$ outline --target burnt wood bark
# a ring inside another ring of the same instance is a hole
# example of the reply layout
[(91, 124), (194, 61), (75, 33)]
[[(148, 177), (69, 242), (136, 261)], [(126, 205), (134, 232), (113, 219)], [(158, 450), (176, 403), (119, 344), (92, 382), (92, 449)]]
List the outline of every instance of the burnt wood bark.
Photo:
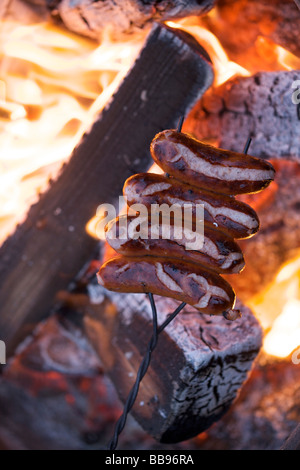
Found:
[(211, 63), (196, 42), (188, 36), (164, 26), (155, 25), (139, 57), (112, 100), (74, 151), (69, 163), (63, 167), (60, 176), (41, 197), (39, 202), (30, 209), (26, 220), (4, 244), (0, 250), (0, 337), (5, 341), (10, 352), (22, 335), (25, 325), (30, 329), (32, 323), (47, 315), (57, 290), (66, 288), (82, 267), (92, 256), (98, 242), (86, 234), (85, 225), (95, 213), (98, 205), (105, 202), (114, 202), (121, 193), (124, 180), (133, 173), (144, 171), (149, 167), (151, 160), (149, 150), (150, 142), (155, 134), (165, 128), (175, 127), (180, 116), (186, 113), (206, 89), (211, 85), (213, 78)]
[[(280, 360), (268, 357), (262, 352), (249, 379), (241, 391), (238, 398), (225, 417), (208, 430), (199, 443), (199, 450), (280, 450), (284, 443), (289, 444), (289, 436), (293, 437), (293, 432), (300, 421), (300, 401), (299, 366), (292, 363), (291, 358)], [(295, 438), (294, 445), (298, 444)]]
[[(159, 337), (158, 344), (152, 355), (150, 366), (140, 385), (140, 389), (132, 413), (140, 425), (159, 442), (172, 443), (188, 439), (207, 429), (227, 411), (247, 377), (261, 344), (261, 329), (257, 321), (246, 307), (239, 305), (244, 316), (235, 322), (229, 322), (222, 317), (203, 315), (188, 306), (173, 320)], [(134, 383), (137, 371), (145, 352), (152, 333), (150, 304), (148, 298), (143, 294), (126, 294), (112, 293), (91, 282), (88, 287), (91, 304), (85, 318), (86, 331), (101, 359), (105, 370), (115, 385), (121, 400), (125, 401), (130, 390)], [(168, 316), (179, 304), (171, 299), (157, 297), (156, 302), (160, 325)]]
[(61, 19), (68, 29), (76, 32), (96, 39), (100, 39), (103, 31), (106, 26), (110, 24), (112, 36), (120, 38), (124, 34), (132, 34), (150, 26), (153, 21), (164, 21), (172, 19), (180, 18), (191, 15), (200, 15), (209, 11), (214, 5), (214, 0), (164, 0), (160, 1), (154, 0), (147, 1), (143, 0), (106, 0), (102, 1), (84, 0), (75, 1), (71, 0), (38, 0), (42, 3), (46, 3), (52, 12), (52, 15)]
[(250, 77), (237, 77), (232, 79), (219, 87), (213, 88), (208, 91), (194, 108), (185, 123), (185, 129), (201, 140), (207, 139), (217, 143), (220, 147), (241, 152), (249, 136), (252, 138), (249, 154), (269, 159), (284, 158), (300, 161), (300, 150), (299, 145), (300, 129), (297, 104), (292, 102), (292, 96), (295, 92), (295, 98), (299, 98), (299, 87), (292, 88), (293, 83), (300, 79), (300, 71), (280, 72), (262, 72)]
[(281, 448), (281, 450), (300, 450), (300, 423), (294, 430), (284, 443)]

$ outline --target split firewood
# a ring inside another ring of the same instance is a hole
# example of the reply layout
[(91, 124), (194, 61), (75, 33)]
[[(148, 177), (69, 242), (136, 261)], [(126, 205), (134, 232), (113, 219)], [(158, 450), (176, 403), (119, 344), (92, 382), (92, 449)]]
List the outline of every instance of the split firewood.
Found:
[[(261, 344), (261, 328), (249, 309), (238, 302), (238, 307), (242, 312), (242, 318), (233, 323), (221, 317), (203, 315), (187, 306), (168, 326), (160, 335), (156, 349), (152, 354), (151, 363), (146, 375), (140, 385), (140, 390), (132, 412), (139, 424), (158, 441), (169, 443), (185, 440), (206, 429), (226, 412), (236, 397), (240, 388), (247, 377)], [(109, 292), (95, 283), (89, 283), (88, 288), (91, 303), (84, 321), (88, 335), (99, 354), (106, 372), (114, 383), (121, 399), (125, 400), (135, 380), (136, 373), (152, 333), (150, 302), (145, 294), (122, 294)], [(159, 321), (160, 325), (179, 304), (174, 300), (159, 297), (156, 300)]]
[(111, 34), (116, 38), (121, 39), (123, 35), (132, 34), (151, 27), (154, 21), (163, 21), (180, 18), (193, 15), (202, 15), (209, 11), (214, 5), (214, 0), (193, 0), (189, 1), (183, 0), (166, 0), (160, 1), (152, 0), (148, 1), (138, 0), (104, 0), (100, 1), (90, 0), (78, 0), (75, 2), (72, 0), (21, 0), (27, 3), (35, 10), (37, 6), (46, 8), (50, 11), (53, 17), (63, 22), (68, 29), (77, 33), (99, 40), (105, 28), (110, 27)]
[(251, 155), (268, 159), (283, 158), (300, 161), (300, 150), (299, 145), (300, 129), (297, 106), (291, 99), (294, 92), (299, 95), (299, 86), (293, 89), (293, 84), (296, 80), (300, 80), (300, 71), (288, 71), (290, 72), (258, 73), (251, 77), (237, 77), (216, 88), (210, 89), (194, 108), (185, 123), (184, 128), (201, 140), (210, 140), (217, 143), (220, 147), (241, 152), (249, 136), (252, 137), (251, 150)]
[(202, 49), (190, 36), (162, 25), (156, 25), (147, 40), (136, 62), (109, 104), (100, 115), (90, 130), (75, 149), (68, 164), (64, 166), (58, 178), (30, 210), (25, 221), (3, 245), (0, 250), (0, 323), (1, 339), (6, 341), (8, 350), (12, 349), (23, 335), (25, 326), (31, 329), (34, 323), (48, 314), (57, 291), (65, 289), (91, 257), (98, 246), (98, 241), (88, 235), (85, 228), (88, 221), (95, 215), (99, 204), (116, 202), (121, 193), (124, 179), (135, 173), (148, 170), (151, 163), (149, 144), (155, 134), (165, 127), (175, 127), (180, 116), (187, 113), (213, 81), (212, 65)]

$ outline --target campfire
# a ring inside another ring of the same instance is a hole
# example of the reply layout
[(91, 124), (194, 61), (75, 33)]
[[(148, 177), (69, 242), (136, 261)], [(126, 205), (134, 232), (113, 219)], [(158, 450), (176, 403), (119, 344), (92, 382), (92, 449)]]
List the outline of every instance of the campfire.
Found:
[[(126, 177), (142, 172), (160, 173), (149, 157), (149, 144), (157, 132), (175, 127), (184, 114), (183, 131), (208, 144), (242, 153), (248, 138), (252, 138), (248, 154), (271, 161), (277, 171), (275, 181), (262, 193), (237, 197), (253, 207), (260, 219), (260, 231), (254, 237), (239, 241), (247, 265), (241, 274), (224, 275), (235, 289), (243, 319), (229, 324), (222, 318), (212, 318), (188, 308), (163, 332), (120, 442), (123, 449), (150, 448), (189, 449), (298, 448), (298, 431), (289, 437), (299, 421), (300, 324), (300, 222), (299, 109), (296, 91), (300, 88), (300, 51), (296, 35), (300, 21), (298, 2), (281, 0), (275, 2), (226, 0), (193, 2), (185, 9), (177, 0), (150, 5), (134, 0), (125, 12), (117, 2), (94, 2), (83, 0), (75, 8), (69, 0), (50, 1), (8, 0), (0, 8), (0, 124), (1, 128), (0, 221), (0, 338), (6, 345), (7, 363), (0, 377), (0, 444), (5, 448), (98, 448), (107, 445), (151, 336), (150, 307), (144, 294), (106, 294), (95, 278), (106, 249), (96, 227), (102, 215), (96, 208), (104, 202), (116, 204)], [(176, 302), (161, 297), (156, 303), (161, 322), (176, 308)]]

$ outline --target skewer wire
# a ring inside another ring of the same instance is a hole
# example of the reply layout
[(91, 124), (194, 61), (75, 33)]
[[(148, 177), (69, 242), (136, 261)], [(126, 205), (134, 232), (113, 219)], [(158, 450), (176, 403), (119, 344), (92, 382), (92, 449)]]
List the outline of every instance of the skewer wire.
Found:
[(177, 132), (181, 132), (183, 124), (185, 117), (186, 116), (181, 116), (178, 122), (177, 129), (176, 128)]
[(139, 389), (140, 384), (148, 369), (150, 362), (152, 353), (157, 344), (158, 336), (179, 313), (185, 307), (186, 303), (181, 303), (173, 313), (169, 315), (162, 325), (158, 329), (157, 320), (157, 312), (155, 302), (152, 293), (148, 293), (149, 300), (151, 305), (153, 325), (153, 331), (152, 336), (148, 344), (147, 350), (138, 370), (135, 383), (130, 392), (125, 403), (122, 414), (116, 423), (113, 437), (108, 446), (108, 450), (115, 450), (118, 444), (118, 440), (121, 433), (125, 426), (128, 414), (132, 408), (135, 402)]
[(249, 137), (245, 145), (243, 152), (245, 154), (247, 154), (252, 141), (252, 139), (253, 138)]

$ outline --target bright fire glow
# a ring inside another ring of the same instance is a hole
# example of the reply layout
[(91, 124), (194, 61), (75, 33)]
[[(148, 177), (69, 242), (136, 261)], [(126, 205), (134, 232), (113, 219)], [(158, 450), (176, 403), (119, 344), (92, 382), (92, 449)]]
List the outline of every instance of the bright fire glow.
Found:
[(283, 358), (289, 356), (300, 344), (300, 300), (292, 299), (285, 304), (282, 312), (273, 323), (271, 331), (264, 337), (264, 349), (268, 354)]
[(265, 290), (252, 299), (249, 305), (260, 321), (266, 333), (263, 346), (265, 352), (271, 355), (279, 357), (288, 357), (300, 344), (300, 256), (283, 266), (277, 275), (273, 283)]
[(197, 18), (193, 19), (194, 17), (174, 22), (168, 21), (167, 23), (170, 27), (179, 28), (191, 34), (208, 53), (213, 63), (215, 75), (214, 85), (218, 86), (237, 75), (244, 76), (250, 76), (250, 72), (233, 61), (230, 61), (226, 53), (221, 44), (215, 35), (203, 27), (199, 26)]
[(282, 47), (278, 45), (275, 45), (278, 59), (278, 61), (282, 66), (285, 70), (299, 70), (300, 68), (300, 58), (294, 55), (293, 54)]
[(131, 66), (143, 43), (140, 37), (120, 43), (112, 42), (108, 31), (100, 45), (91, 40), (83, 38), (50, 24), (22, 25), (5, 22), (0, 27), (0, 212), (0, 244), (14, 229), (16, 224), (25, 216), (29, 206), (35, 201), (38, 192), (46, 188), (49, 177), (55, 177), (63, 162), (67, 160), (82, 135), (94, 121), (97, 115), (106, 104), (119, 85)]

